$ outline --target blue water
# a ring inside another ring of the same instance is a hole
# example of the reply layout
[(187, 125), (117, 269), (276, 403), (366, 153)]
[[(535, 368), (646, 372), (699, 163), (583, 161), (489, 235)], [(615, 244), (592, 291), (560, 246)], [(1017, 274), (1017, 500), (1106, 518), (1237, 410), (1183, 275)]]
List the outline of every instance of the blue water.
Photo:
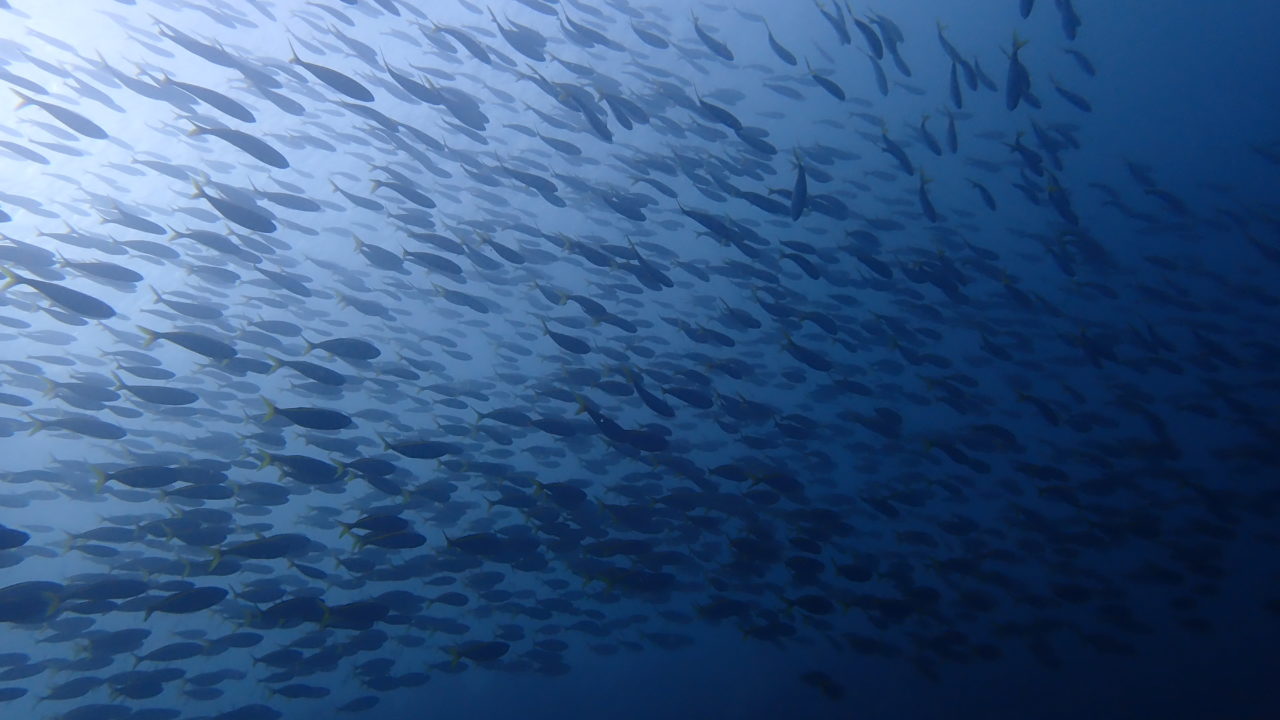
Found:
[(769, 718), (1280, 718), (1275, 652), (1280, 606), (1277, 373), (1280, 248), (1277, 11), (1270, 3), (924, 2), (869, 8), (821, 4), (371, 0), (162, 2), (0, 0), (0, 81), (25, 99), (0, 111), (0, 263), (11, 282), (0, 296), (0, 718)]

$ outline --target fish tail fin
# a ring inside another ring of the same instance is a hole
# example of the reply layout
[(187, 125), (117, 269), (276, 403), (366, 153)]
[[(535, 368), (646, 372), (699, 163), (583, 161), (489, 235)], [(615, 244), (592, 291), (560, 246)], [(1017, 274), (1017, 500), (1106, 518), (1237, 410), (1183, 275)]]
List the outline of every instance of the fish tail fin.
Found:
[(143, 349), (150, 347), (158, 338), (158, 333), (155, 331), (142, 326), (138, 326), (138, 330), (142, 332), (145, 337), (143, 345)]
[(62, 602), (61, 596), (53, 593), (41, 593), (48, 602), (49, 606), (45, 614), (46, 619), (53, 617), (57, 614)]
[(0, 285), (0, 291), (6, 290), (18, 284), (21, 284), (25, 279), (21, 276), (15, 273), (6, 267), (0, 265), (0, 271), (5, 277), (4, 285)]
[(45, 423), (39, 419), (29, 414), (25, 413), (23, 414), (34, 424), (28, 435), (33, 435), (44, 429)]
[(105, 484), (109, 479), (107, 474), (99, 467), (93, 466), (91, 469), (96, 478), (95, 486), (94, 487), (95, 493), (100, 493)]
[(264, 396), (260, 397), (266, 406), (266, 411), (264, 416), (262, 422), (267, 422), (273, 419), (277, 413), (277, 408), (269, 399)]
[(13, 109), (17, 110), (35, 103), (34, 99), (18, 90), (11, 88), (12, 91), (18, 96), (19, 100), (18, 104)]
[(270, 354), (266, 354), (272, 364), (271, 368), (267, 372), (268, 375), (273, 373), (283, 366), (284, 362), (282, 359)]

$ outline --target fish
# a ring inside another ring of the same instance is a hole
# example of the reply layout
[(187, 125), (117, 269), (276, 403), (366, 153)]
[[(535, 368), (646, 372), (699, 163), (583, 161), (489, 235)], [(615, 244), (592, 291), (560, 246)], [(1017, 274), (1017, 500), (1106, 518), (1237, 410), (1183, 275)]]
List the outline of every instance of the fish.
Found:
[(793, 186), (789, 211), (790, 216), (793, 221), (797, 220), (803, 215), (808, 197), (807, 175), (804, 164), (797, 151), (795, 156), (796, 176)]
[(878, 90), (882, 96), (888, 96), (890, 88), (887, 77), (879, 61), (874, 56), (868, 55), (869, 60), (872, 68)]
[(915, 175), (915, 167), (903, 148), (888, 135), (887, 128), (884, 128), (881, 133), (882, 151), (890, 155), (899, 165), (902, 172), (909, 176)]
[(768, 26), (766, 21), (766, 32), (769, 45), (771, 49), (779, 59), (788, 65), (797, 66), (798, 60), (794, 54), (779, 43), (775, 38), (771, 30)]
[(968, 184), (975, 189), (988, 209), (993, 211), (997, 210), (997, 205), (993, 195), (982, 183), (972, 179), (967, 179)]
[[(44, 165), (50, 164), (49, 158), (21, 144), (5, 140), (7, 141), (0, 141), (0, 146), (12, 153), (29, 161)], [(9, 220), (13, 219), (10, 216)]]
[(278, 415), (299, 426), (311, 429), (324, 430), (339, 430), (350, 426), (354, 423), (349, 416), (339, 411), (310, 407), (278, 407), (268, 399), (262, 398), (267, 409), (262, 421), (267, 422)]
[(838, 3), (833, 3), (836, 11), (835, 14), (830, 13), (822, 4), (819, 0), (815, 0), (815, 5), (820, 13), (836, 33), (840, 44), (845, 45), (851, 44), (852, 40), (842, 8)]
[(527, 58), (536, 62), (543, 62), (546, 58), (544, 49), (546, 44), (546, 38), (532, 28), (513, 22), (508, 18), (506, 26), (499, 22), (493, 10), (489, 8), (490, 17), (502, 36), (512, 48)]
[(268, 143), (260, 138), (242, 131), (227, 128), (207, 127), (190, 120), (193, 126), (187, 136), (194, 137), (210, 135), (226, 142), (238, 148), (266, 165), (281, 169), (288, 169), (290, 165), (286, 157)]
[(166, 340), (192, 352), (214, 360), (228, 360), (238, 355), (238, 351), (230, 344), (216, 338), (200, 333), (188, 331), (158, 331), (139, 326), (138, 330), (143, 333), (144, 339), (142, 347), (145, 349), (158, 340)]
[(921, 210), (926, 219), (932, 223), (936, 223), (941, 219), (939, 214), (936, 210), (926, 188), (927, 184), (933, 181), (927, 177), (922, 169), (920, 176), (917, 195)]
[(715, 55), (728, 62), (733, 62), (735, 58), (734, 53), (726, 44), (707, 32), (702, 28), (696, 15), (691, 12), (691, 15), (694, 31), (699, 40)]
[(1030, 74), (1019, 58), (1019, 52), (1028, 42), (1021, 40), (1015, 32), (1013, 38), (1012, 49), (1008, 54), (1008, 67), (1006, 77), (1006, 108), (1011, 111), (1015, 110), (1021, 102), (1027, 98), (1030, 91)]
[(846, 95), (843, 89), (831, 79), (819, 74), (815, 72), (806, 59), (806, 65), (812, 79), (829, 94), (837, 100), (842, 101), (846, 100)]
[(110, 137), (106, 131), (90, 119), (72, 110), (50, 102), (34, 98), (17, 90), (12, 90), (19, 98), (17, 109), (29, 106), (34, 106), (43, 110), (63, 125), (82, 136), (94, 139), (106, 139)]
[(364, 102), (372, 102), (376, 99), (373, 94), (366, 86), (352, 78), (334, 69), (321, 65), (303, 60), (299, 58), (290, 41), (290, 49), (291, 55), (289, 62), (301, 67), (317, 80), (327, 86), (352, 99)]
[(1050, 80), (1057, 94), (1070, 104), (1083, 112), (1092, 113), (1092, 105), (1087, 99), (1076, 93), (1063, 87), (1051, 76)]
[(18, 285), (27, 286), (39, 293), (62, 309), (84, 318), (103, 320), (116, 317), (116, 310), (105, 302), (92, 296), (57, 283), (23, 276), (0, 265), (0, 271), (6, 278), (5, 284), (0, 290), (6, 290)]
[(1059, 12), (1061, 26), (1064, 34), (1068, 40), (1076, 40), (1081, 23), (1081, 19), (1076, 11), (1072, 0), (1055, 0), (1055, 6)]
[(274, 220), (254, 206), (250, 206), (216, 195), (210, 195), (199, 181), (192, 180), (194, 191), (190, 198), (195, 199), (204, 199), (224, 218), (246, 229), (266, 233), (273, 233), (279, 228)]
[(943, 155), (941, 145), (937, 139), (927, 127), (927, 123), (929, 116), (925, 115), (922, 119), (918, 128), (920, 138), (924, 141), (925, 145), (934, 155), (939, 156)]
[(191, 83), (187, 83), (172, 79), (167, 75), (163, 75), (160, 84), (178, 88), (227, 115), (242, 122), (251, 123), (256, 122), (256, 116), (240, 102), (220, 92)]

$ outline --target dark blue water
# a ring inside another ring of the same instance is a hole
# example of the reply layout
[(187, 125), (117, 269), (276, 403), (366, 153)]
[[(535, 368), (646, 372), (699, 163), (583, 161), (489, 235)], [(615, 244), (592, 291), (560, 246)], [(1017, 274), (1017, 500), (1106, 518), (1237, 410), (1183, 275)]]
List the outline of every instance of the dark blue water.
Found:
[(0, 1), (0, 78), (22, 101), (0, 111), (0, 261), (10, 282), (0, 297), (0, 628), (0, 712), (6, 718), (106, 719), (371, 717), (584, 718), (1268, 718), (1280, 716), (1274, 649), (1280, 612), (1277, 341), (1280, 265), (1275, 9), (1268, 3), (985, 2), (974, 7), (919, 1), (875, 9), (837, 4), (373, 0), (59, 3)]

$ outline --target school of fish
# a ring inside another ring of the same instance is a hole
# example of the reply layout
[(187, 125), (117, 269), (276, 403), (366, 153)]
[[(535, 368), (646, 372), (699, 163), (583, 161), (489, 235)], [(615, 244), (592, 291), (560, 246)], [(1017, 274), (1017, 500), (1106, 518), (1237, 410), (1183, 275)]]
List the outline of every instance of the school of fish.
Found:
[[(566, 675), (574, 647), (603, 655), (687, 646), (704, 623), (735, 629), (750, 643), (823, 645), (912, 667), (925, 677), (1021, 653), (1052, 669), (1065, 645), (1127, 656), (1154, 631), (1211, 632), (1200, 602), (1229, 580), (1225, 558), (1244, 534), (1274, 541), (1280, 490), (1267, 470), (1280, 464), (1274, 324), (1280, 292), (1196, 267), (1197, 235), (1245, 246), (1265, 273), (1280, 272), (1280, 215), (1261, 207), (1185, 199), (1162, 184), (1156, 168), (1130, 160), (1128, 186), (1082, 180), (1071, 171), (1092, 113), (1088, 88), (1102, 72), (1075, 41), (1089, 31), (1071, 0), (1008, 2), (1006, 35), (988, 47), (956, 47), (940, 22), (935, 37), (908, 37), (891, 17), (843, 0), (796, 3), (810, 37), (778, 31), (779, 20), (725, 6), (574, 0), (449, 1), (469, 22), (444, 22), (425, 0), (98, 1), (92, 14), (132, 39), (122, 52), (75, 45), (25, 24), (41, 3), (0, 0), (0, 80), (19, 107), (0, 131), (0, 443), (0, 568), (0, 629), (45, 651), (0, 651), (0, 713), (77, 720), (269, 720), (320, 707), (341, 717), (462, 671)], [(809, 667), (790, 678), (842, 703), (847, 691), (836, 670)], [(1117, 229), (1162, 239), (1165, 251), (1133, 254)], [(877, 110), (906, 96), (936, 110), (902, 119)], [(1021, 37), (1016, 28), (1054, 13), (1059, 37)], [(278, 46), (243, 48), (239, 34), (267, 29)], [(331, 692), (333, 673), (357, 677), (363, 694)], [(973, 108), (1009, 117), (1007, 128), (976, 124)], [(1188, 442), (1199, 426), (1224, 443), (1202, 448)], [(1280, 592), (1256, 601), (1280, 616)], [(1280, 166), (1280, 146), (1254, 148)], [(47, 192), (11, 182), (37, 176)]]

